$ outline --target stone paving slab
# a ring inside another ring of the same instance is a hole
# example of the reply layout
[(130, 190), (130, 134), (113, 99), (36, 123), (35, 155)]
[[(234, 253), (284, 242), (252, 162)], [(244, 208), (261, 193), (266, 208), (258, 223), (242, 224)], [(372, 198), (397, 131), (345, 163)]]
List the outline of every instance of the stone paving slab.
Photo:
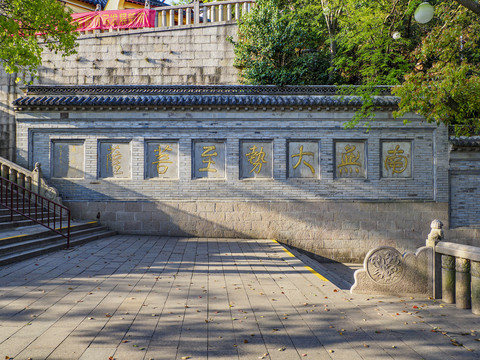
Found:
[(208, 239), (118, 235), (71, 249), (0, 267), (0, 358), (27, 359), (193, 359), (276, 359), (280, 360), (299, 359), (480, 359), (480, 319), (468, 310), (461, 310), (434, 300), (377, 296), (353, 295), (349, 292), (354, 266), (339, 264), (320, 264), (271, 240)]

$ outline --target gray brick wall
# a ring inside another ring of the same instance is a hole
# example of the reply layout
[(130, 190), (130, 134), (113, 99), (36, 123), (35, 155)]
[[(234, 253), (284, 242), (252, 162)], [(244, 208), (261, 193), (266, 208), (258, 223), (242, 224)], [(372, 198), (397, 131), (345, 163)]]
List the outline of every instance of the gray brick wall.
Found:
[(450, 154), (450, 206), (449, 210), (450, 214), (450, 223), (452, 228), (459, 228), (463, 227), (480, 228), (480, 152), (476, 151), (452, 151)]
[[(345, 130), (342, 124), (354, 114), (349, 111), (294, 111), (222, 110), (198, 111), (167, 110), (118, 112), (114, 111), (70, 111), (67, 119), (58, 112), (18, 112), (17, 127), (18, 161), (28, 166), (39, 160), (47, 177), (51, 174), (52, 141), (62, 139), (83, 140), (85, 144), (85, 179), (49, 179), (50, 184), (58, 188), (76, 217), (94, 220), (99, 212), (101, 222), (121, 232), (134, 233), (149, 233), (174, 236), (210, 236), (248, 238), (273, 238), (309, 252), (324, 260), (361, 261), (366, 252), (376, 245), (388, 245), (411, 250), (423, 245), (432, 219), (439, 218), (448, 225), (448, 146), (446, 128), (423, 123), (413, 116), (408, 126), (392, 118), (389, 112), (378, 112), (376, 121), (367, 134), (363, 129)], [(179, 141), (179, 179), (145, 179), (145, 143), (149, 140)], [(194, 179), (192, 168), (192, 149), (195, 140), (225, 140), (226, 156), (226, 179)], [(98, 162), (98, 143), (103, 140), (130, 142), (132, 171), (128, 179), (104, 179), (99, 177)], [(239, 148), (242, 140), (273, 141), (273, 177), (268, 179), (241, 179), (240, 164), (244, 155)], [(366, 141), (367, 171), (366, 179), (337, 178), (334, 171), (335, 141)], [(288, 178), (288, 140), (319, 141), (320, 166), (318, 178)], [(412, 142), (412, 178), (381, 178), (381, 147), (382, 141), (407, 140)]]
[[(41, 162), (44, 173), (49, 178), (51, 173), (51, 141), (57, 139), (84, 140), (87, 151), (85, 159), (85, 179), (76, 181), (52, 179), (52, 184), (58, 187), (66, 199), (71, 198), (86, 200), (111, 199), (122, 195), (124, 199), (243, 199), (336, 199), (448, 201), (448, 170), (443, 167), (443, 157), (448, 158), (448, 150), (445, 129), (415, 121), (412, 125), (405, 126), (398, 121), (391, 119), (389, 113), (378, 113), (376, 122), (367, 134), (362, 129), (344, 130), (341, 124), (353, 116), (352, 112), (332, 112), (328, 119), (328, 112), (300, 111), (271, 112), (267, 111), (229, 112), (207, 111), (187, 112), (183, 111), (131, 112), (80, 112), (70, 113), (68, 120), (60, 119), (60, 113), (19, 113), (17, 119), (17, 159), (19, 164), (30, 167), (37, 161)], [(179, 142), (179, 180), (144, 179), (145, 141), (155, 139), (167, 141), (174, 139)], [(193, 140), (225, 140), (227, 156), (225, 179), (192, 179), (192, 146)], [(128, 178), (108, 180), (98, 179), (97, 145), (99, 140), (130, 141), (132, 170)], [(320, 141), (320, 163), (318, 179), (296, 179), (287, 177), (287, 140), (310, 140)], [(413, 174), (411, 178), (393, 179), (381, 178), (380, 141), (405, 139), (412, 141), (413, 165)], [(367, 157), (367, 179), (336, 178), (334, 168), (334, 141), (365, 140)], [(245, 154), (240, 153), (240, 143), (244, 140), (273, 141), (273, 178), (257, 179), (241, 179), (240, 164)], [(438, 136), (437, 132), (443, 132), (443, 137)]]

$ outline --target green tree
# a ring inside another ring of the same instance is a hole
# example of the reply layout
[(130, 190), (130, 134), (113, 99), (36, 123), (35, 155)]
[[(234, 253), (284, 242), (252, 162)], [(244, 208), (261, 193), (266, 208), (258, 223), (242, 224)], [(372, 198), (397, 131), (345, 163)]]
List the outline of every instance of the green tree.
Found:
[(414, 12), (421, 1), (396, 0), (392, 1), (381, 0), (374, 2), (349, 2), (339, 21), (340, 28), (337, 38), (338, 47), (335, 66), (339, 73), (342, 84), (357, 85), (362, 86), (353, 88), (347, 86), (345, 92), (361, 95), (364, 99), (364, 106), (347, 126), (354, 126), (361, 122), (368, 123), (374, 116), (371, 99), (376, 94), (374, 85), (393, 85), (393, 93), (401, 98), (398, 111), (394, 115), (400, 117), (409, 112), (414, 112), (423, 116), (430, 122), (442, 123), (453, 126), (457, 135), (477, 134), (480, 130), (480, 82), (478, 69), (480, 64), (480, 17), (469, 8), (458, 4), (466, 0), (439, 2), (435, 4), (435, 16), (432, 21), (424, 25), (416, 23), (413, 18)]
[(35, 75), (38, 67), (41, 63), (41, 55), (44, 49), (56, 52), (60, 52), (67, 56), (75, 52), (76, 45), (75, 41), (77, 34), (72, 31), (75, 30), (70, 14), (62, 4), (54, 0), (0, 0), (0, 62), (7, 73), (17, 73), (25, 75)]
[(455, 3), (438, 3), (436, 7), (437, 24), (424, 38), (421, 43), (411, 55), (411, 60), (415, 64), (411, 70), (406, 73), (404, 82), (393, 90), (393, 93), (401, 98), (399, 109), (395, 116), (401, 116), (408, 112), (414, 112), (422, 115), (430, 122), (443, 123), (453, 127), (456, 135), (471, 135), (480, 133), (480, 16), (468, 9)]
[(243, 82), (247, 84), (271, 84), (280, 85), (329, 83), (329, 52), (328, 35), (326, 31), (325, 22), (319, 3), (314, 5), (320, 7), (312, 13), (312, 2), (305, 0), (292, 1), (278, 0), (258, 0), (255, 7), (249, 13), (242, 17), (239, 27), (237, 41), (232, 40), (236, 57), (234, 65), (240, 69)]

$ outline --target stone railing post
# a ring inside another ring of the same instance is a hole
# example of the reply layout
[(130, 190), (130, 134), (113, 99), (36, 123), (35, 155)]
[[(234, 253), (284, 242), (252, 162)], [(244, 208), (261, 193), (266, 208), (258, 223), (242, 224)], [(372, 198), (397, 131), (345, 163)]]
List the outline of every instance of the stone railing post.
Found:
[(8, 179), (8, 166), (3, 164), (1, 165), (0, 166), (0, 175), (3, 177)]
[(169, 26), (173, 27), (175, 24), (175, 10), (170, 10), (169, 15)]
[(462, 309), (467, 309), (471, 308), (471, 287), (470, 264), (470, 260), (458, 257), (457, 256), (456, 261), (455, 293), (456, 307)]
[(225, 21), (225, 14), (224, 5), (219, 5), (219, 20), (220, 22)]
[(32, 172), (32, 190), (34, 193), (41, 194), (41, 184), (42, 174), (41, 165), (38, 161), (37, 163), (36, 161), (34, 170)]
[(200, 4), (198, 0), (194, 0), (194, 24), (199, 24), (200, 22)]
[(17, 173), (15, 169), (10, 168), (9, 170), (9, 174), (8, 179), (13, 182), (16, 183), (17, 179)]
[(178, 16), (178, 21), (177, 25), (181, 26), (182, 24), (183, 26), (183, 9), (179, 9), (177, 12)]
[(471, 275), (471, 299), (472, 313), (477, 314), (475, 315), (480, 315), (480, 262), (476, 261), (471, 261), (471, 269), (470, 267)]
[(435, 248), (438, 243), (442, 240), (444, 236), (443, 228), (443, 224), (440, 220), (436, 219), (431, 222), (431, 230), (426, 241), (426, 247), (432, 248), (432, 259), (431, 270), (432, 278), (428, 280), (432, 281), (432, 295), (434, 298), (438, 298), (442, 297), (442, 286), (441, 279), (443, 279), (442, 274), (442, 259), (441, 255), (436, 253)]
[(451, 304), (455, 303), (455, 256), (443, 255), (441, 256), (442, 268), (442, 301), (446, 303)]

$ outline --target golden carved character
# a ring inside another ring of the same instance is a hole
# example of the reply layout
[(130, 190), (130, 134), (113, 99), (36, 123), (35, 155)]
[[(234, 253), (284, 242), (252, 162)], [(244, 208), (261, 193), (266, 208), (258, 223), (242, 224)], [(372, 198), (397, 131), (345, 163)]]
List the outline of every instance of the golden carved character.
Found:
[(313, 166), (309, 163), (307, 161), (303, 160), (303, 155), (310, 156), (314, 157), (314, 153), (312, 152), (303, 152), (303, 146), (302, 144), (299, 148), (299, 154), (296, 154), (290, 156), (293, 157), (291, 158), (298, 157), (298, 161), (297, 162), (293, 167), (293, 169), (295, 169), (302, 163), (308, 167), (311, 170), (312, 174), (315, 174), (315, 170)]
[(360, 157), (360, 152), (358, 149), (355, 154), (356, 147), (353, 145), (345, 145), (345, 152), (341, 152), (342, 163), (337, 166), (339, 170), (340, 176), (344, 171), (346, 175), (348, 173), (352, 174), (353, 170), (358, 174), (362, 165), (359, 161)]
[(400, 145), (396, 145), (395, 149), (386, 151), (390, 155), (385, 158), (385, 169), (388, 171), (392, 171), (392, 174), (398, 173), (398, 174), (402, 173), (406, 170), (408, 163), (408, 158), (402, 154), (404, 154), (404, 150), (400, 149)]
[(162, 149), (160, 144), (158, 147), (159, 148), (154, 150), (156, 161), (152, 162), (152, 164), (156, 165), (158, 175), (167, 173), (168, 167), (166, 164), (174, 163), (172, 162), (174, 161), (170, 161), (169, 155), (166, 151), (172, 151), (172, 148), (168, 145), (165, 146), (163, 150)]
[(114, 175), (124, 174), (121, 170), (121, 163), (122, 155), (120, 151), (120, 147), (117, 143), (117, 145), (112, 145), (108, 148), (107, 159), (106, 167), (108, 172), (109, 166), (109, 162), (111, 163), (112, 171)]
[(266, 154), (265, 153), (262, 146), (258, 152), (257, 148), (258, 149), (255, 145), (250, 148), (250, 152), (244, 155), (246, 156), (248, 161), (253, 167), (249, 173), (255, 172), (259, 174), (264, 163), (268, 163), (267, 162), (264, 158)]
[(214, 145), (210, 145), (212, 146), (204, 146), (203, 149), (204, 150), (200, 157), (204, 158), (201, 162), (207, 164), (207, 166), (203, 168), (199, 168), (200, 173), (201, 172), (217, 172), (217, 169), (211, 168), (210, 166), (216, 162), (211, 158), (216, 156), (219, 154), (214, 150), (216, 150), (216, 146)]

